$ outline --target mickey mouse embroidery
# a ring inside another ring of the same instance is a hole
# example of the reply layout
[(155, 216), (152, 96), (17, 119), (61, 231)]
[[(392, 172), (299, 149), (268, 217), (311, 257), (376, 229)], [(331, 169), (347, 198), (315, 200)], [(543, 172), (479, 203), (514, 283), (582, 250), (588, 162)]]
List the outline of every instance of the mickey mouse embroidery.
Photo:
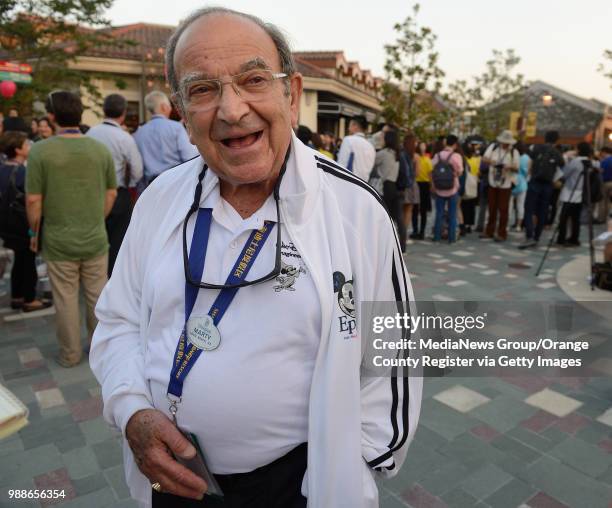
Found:
[(278, 293), (284, 289), (290, 291), (295, 291), (294, 285), (301, 272), (305, 274), (305, 270), (301, 267), (296, 267), (292, 265), (288, 264), (281, 260), (281, 271), (279, 275), (274, 279), (279, 283), (272, 288)]
[(353, 284), (353, 280), (345, 280), (345, 276), (341, 272), (337, 271), (333, 275), (334, 293), (337, 293), (338, 302), (339, 306), (343, 313), (350, 317), (354, 318), (356, 317), (354, 291)]

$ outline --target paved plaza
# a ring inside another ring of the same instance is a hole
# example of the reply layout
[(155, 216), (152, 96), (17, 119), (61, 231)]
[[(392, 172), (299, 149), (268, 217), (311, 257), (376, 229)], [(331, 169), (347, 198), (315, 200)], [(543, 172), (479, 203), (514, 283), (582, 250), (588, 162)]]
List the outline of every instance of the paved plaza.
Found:
[[(381, 508), (491, 507), (496, 508), (607, 508), (612, 502), (612, 360), (603, 359), (599, 373), (589, 378), (463, 378), (443, 377), (426, 379), (420, 423), (403, 468), (395, 478), (380, 482)], [(0, 382), (13, 391), (30, 409), (30, 424), (16, 435), (0, 443), (0, 506), (19, 507), (61, 505), (67, 507), (134, 507), (123, 478), (122, 453), (117, 434), (102, 421), (100, 389), (85, 362), (73, 369), (63, 369), (52, 361), (57, 350), (53, 313), (25, 319), (8, 311), (8, 278), (0, 282)], [(417, 300), (544, 301), (568, 301), (572, 298), (558, 286), (558, 271), (588, 254), (587, 248), (552, 249), (540, 278), (533, 275), (544, 249), (523, 252), (515, 249), (522, 236), (512, 232), (507, 243), (479, 240), (474, 233), (454, 245), (420, 242), (410, 243), (406, 257)], [(8, 502), (7, 489), (64, 489), (65, 499), (40, 503), (26, 500)], [(565, 270), (564, 287), (578, 290), (586, 285), (587, 272)], [(598, 292), (596, 297), (612, 303), (611, 294)]]

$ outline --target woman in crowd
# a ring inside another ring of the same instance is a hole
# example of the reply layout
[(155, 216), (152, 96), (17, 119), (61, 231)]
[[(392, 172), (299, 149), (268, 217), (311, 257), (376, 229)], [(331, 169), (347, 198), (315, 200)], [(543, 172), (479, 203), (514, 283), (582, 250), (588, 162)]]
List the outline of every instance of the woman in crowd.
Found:
[(391, 130), (384, 133), (384, 147), (376, 153), (374, 169), (383, 181), (383, 198), (388, 209), (392, 217), (397, 224), (402, 251), (405, 251), (406, 235), (406, 230), (401, 207), (402, 199), (396, 183), (398, 178), (400, 162), (399, 136), (396, 130)]
[(38, 141), (46, 139), (54, 135), (54, 129), (51, 122), (47, 117), (43, 117), (38, 120), (38, 133), (37, 138), (33, 141)]
[(25, 210), (25, 164), (30, 148), (30, 142), (25, 133), (21, 132), (10, 131), (3, 134), (0, 140), (0, 145), (7, 158), (5, 162), (0, 165), (0, 194), (4, 197), (0, 211), (0, 236), (4, 241), (4, 246), (14, 251), (14, 260), (11, 275), (11, 308), (16, 309), (22, 309), (25, 313), (49, 307), (52, 303), (36, 299), (37, 274), (35, 260), (36, 254), (30, 250), (30, 241), (29, 230)]
[(403, 143), (403, 147), (400, 154), (400, 170), (402, 173), (402, 184), (398, 186), (403, 189), (403, 223), (407, 226), (412, 223), (412, 216), (414, 207), (420, 203), (419, 187), (416, 180), (416, 176), (419, 171), (419, 161), (416, 155), (416, 137), (410, 133), (405, 136)]
[(531, 165), (531, 160), (529, 156), (526, 152), (526, 148), (523, 142), (518, 142), (516, 145), (516, 149), (520, 155), (519, 162), (519, 169), (515, 186), (512, 190), (512, 200), (511, 207), (515, 212), (515, 219), (512, 228), (519, 232), (522, 228), (524, 216), (525, 201), (527, 190), (527, 179)]
[(481, 158), (474, 150), (474, 145), (468, 144), (464, 147), (464, 175), (463, 192), (461, 198), (460, 205), (462, 220), (460, 223), (461, 235), (467, 234), (472, 232), (472, 228), (475, 224), (475, 211), (478, 200), (477, 192)]
[(326, 149), (324, 144), (322, 140), (322, 136), (318, 133), (312, 133), (312, 137), (311, 140), (314, 148), (324, 155), (334, 161), (334, 156), (331, 152)]
[(419, 191), (419, 203), (415, 206), (412, 216), (412, 222), (413, 232), (410, 238), (423, 240), (424, 239), (427, 222), (427, 215), (431, 210), (431, 173), (433, 168), (431, 160), (427, 151), (427, 146), (425, 142), (420, 142), (417, 147), (416, 152), (417, 163), (416, 180)]

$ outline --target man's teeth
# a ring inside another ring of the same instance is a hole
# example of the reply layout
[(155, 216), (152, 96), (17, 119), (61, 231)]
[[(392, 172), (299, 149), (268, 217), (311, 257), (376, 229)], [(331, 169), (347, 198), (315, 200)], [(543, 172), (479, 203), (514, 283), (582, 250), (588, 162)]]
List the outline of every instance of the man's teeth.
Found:
[(257, 133), (253, 133), (242, 137), (229, 139), (226, 144), (232, 148), (239, 148), (251, 145), (257, 140)]

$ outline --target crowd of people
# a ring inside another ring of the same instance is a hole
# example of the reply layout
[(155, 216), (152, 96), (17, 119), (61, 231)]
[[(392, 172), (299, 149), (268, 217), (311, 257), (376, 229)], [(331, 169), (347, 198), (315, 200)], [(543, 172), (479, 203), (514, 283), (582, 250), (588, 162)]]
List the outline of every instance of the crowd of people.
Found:
[[(79, 97), (68, 92), (56, 92), (47, 97), (47, 116), (32, 120), (29, 127), (13, 108), (2, 122), (0, 181), (0, 231), (6, 247), (15, 251), (11, 277), (11, 307), (26, 312), (48, 308), (53, 302), (37, 296), (36, 254), (43, 250), (58, 318), (58, 336), (63, 348), (57, 361), (68, 367), (80, 362), (78, 299), (79, 282), (86, 296), (89, 339), (95, 326), (94, 304), (112, 270), (138, 196), (160, 173), (198, 155), (181, 122), (169, 119), (173, 108), (166, 94), (155, 90), (146, 96), (145, 105), (152, 118), (132, 135), (125, 129), (126, 99), (117, 93), (104, 98), (102, 123), (90, 128), (81, 124), (83, 107)], [(596, 157), (588, 143), (580, 142), (576, 148), (558, 145), (558, 132), (547, 132), (544, 144), (527, 146), (506, 129), (490, 144), (477, 135), (461, 140), (452, 134), (425, 141), (390, 124), (380, 124), (374, 133), (368, 133), (366, 118), (357, 116), (348, 121), (348, 134), (341, 140), (331, 132), (314, 133), (302, 124), (295, 130), (298, 139), (375, 187), (396, 224), (402, 249), (405, 253), (407, 239), (456, 242), (458, 238), (477, 232), (481, 238), (507, 241), (509, 228), (526, 233), (521, 249), (536, 247), (545, 228), (553, 223), (560, 203), (558, 245), (578, 246), (582, 213), (593, 213), (595, 223), (607, 220), (612, 189), (612, 149), (604, 147)], [(591, 168), (590, 210), (584, 212), (587, 196), (584, 191), (584, 168)], [(85, 165), (98, 168), (86, 174), (79, 170)]]
[[(555, 242), (561, 246), (580, 246), (580, 225), (590, 213), (595, 224), (601, 224), (607, 221), (612, 193), (612, 148), (604, 147), (596, 154), (589, 143), (581, 142), (575, 146), (559, 145), (559, 132), (550, 131), (545, 134), (544, 143), (528, 145), (516, 138), (510, 130), (504, 130), (489, 144), (481, 136), (469, 136), (463, 140), (452, 134), (432, 140), (421, 140), (393, 125), (381, 124), (373, 135), (366, 134), (367, 124), (364, 117), (356, 117), (349, 122), (348, 135), (343, 139), (336, 139), (332, 133), (314, 134), (306, 126), (298, 126), (298, 136), (302, 141), (330, 157), (373, 186), (380, 194), (397, 226), (401, 244), (405, 249), (406, 239), (456, 242), (459, 238), (474, 232), (479, 233), (479, 238), (503, 242), (507, 240), (509, 230), (523, 231), (526, 236), (519, 249), (536, 247), (545, 228), (552, 226), (559, 208), (559, 230)], [(434, 213), (431, 229), (427, 229), (430, 211)], [(585, 192), (585, 175), (588, 175), (590, 192)]]
[[(170, 119), (172, 105), (164, 93), (155, 91), (145, 96), (145, 105), (152, 118), (133, 135), (124, 127), (128, 101), (117, 93), (106, 97), (103, 104), (104, 120), (90, 128), (82, 124), (83, 105), (79, 96), (66, 90), (49, 94), (45, 105), (48, 115), (34, 120), (28, 125), (13, 108), (1, 122), (3, 132), (0, 138), (0, 233), (4, 246), (14, 252), (11, 274), (11, 307), (28, 313), (55, 305), (57, 319), (57, 334), (61, 349), (56, 361), (66, 368), (80, 363), (82, 356), (79, 310), (79, 291), (82, 286), (86, 304), (86, 319), (89, 343), (96, 325), (94, 308), (102, 289), (112, 273), (118, 252), (130, 222), (133, 206), (139, 194), (162, 172), (198, 155), (196, 148), (190, 143), (183, 124)], [(38, 297), (37, 253), (43, 255), (52, 291), (52, 300)]]

